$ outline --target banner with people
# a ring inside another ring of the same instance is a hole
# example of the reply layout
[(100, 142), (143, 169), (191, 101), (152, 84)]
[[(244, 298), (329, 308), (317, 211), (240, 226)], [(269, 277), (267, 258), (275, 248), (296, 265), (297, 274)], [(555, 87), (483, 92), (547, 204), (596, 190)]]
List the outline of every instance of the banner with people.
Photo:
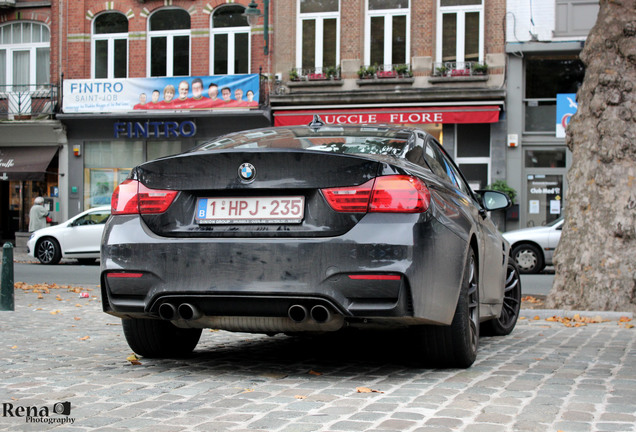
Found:
[(251, 109), (258, 108), (259, 100), (259, 74), (246, 74), (244, 75), (225, 75), (190, 77), (176, 77), (79, 80), (70, 79), (64, 81), (62, 110), (66, 113), (97, 113), (163, 110), (199, 110), (222, 109)]

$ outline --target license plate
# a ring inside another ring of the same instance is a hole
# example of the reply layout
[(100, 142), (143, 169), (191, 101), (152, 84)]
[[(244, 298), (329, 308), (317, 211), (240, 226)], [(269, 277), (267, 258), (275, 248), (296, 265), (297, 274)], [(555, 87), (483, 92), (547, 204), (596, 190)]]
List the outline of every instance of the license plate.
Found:
[(247, 197), (199, 198), (196, 219), (199, 224), (238, 224), (243, 223), (258, 224), (301, 223), (304, 216), (304, 196), (292, 196), (290, 197)]

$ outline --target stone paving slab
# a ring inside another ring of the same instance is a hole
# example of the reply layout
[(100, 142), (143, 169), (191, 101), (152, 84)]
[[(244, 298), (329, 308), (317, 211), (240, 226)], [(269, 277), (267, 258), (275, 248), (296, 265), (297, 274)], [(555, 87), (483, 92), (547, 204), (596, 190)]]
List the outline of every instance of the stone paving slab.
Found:
[[(0, 431), (36, 431), (52, 429), (63, 431), (275, 431), (287, 432), (340, 431), (458, 431), (475, 432), (520, 431), (537, 432), (636, 431), (636, 330), (614, 320), (576, 328), (528, 315), (509, 337), (482, 338), (478, 359), (471, 369), (427, 369), (416, 366), (407, 341), (384, 334), (361, 334), (350, 340), (336, 337), (296, 338), (280, 335), (275, 337), (205, 330), (193, 358), (178, 360), (156, 360), (140, 358), (141, 365), (133, 365), (125, 359), (132, 353), (124, 339), (119, 320), (102, 312), (98, 291), (92, 287), (88, 298), (79, 298), (79, 293), (57, 288), (44, 295), (16, 289), (16, 312), (0, 312), (0, 404)], [(55, 414), (52, 409), (57, 402), (70, 402), (70, 416)], [(21, 410), (37, 410), (33, 419), (15, 416)], [(366, 387), (374, 392), (358, 394), (357, 387)]]

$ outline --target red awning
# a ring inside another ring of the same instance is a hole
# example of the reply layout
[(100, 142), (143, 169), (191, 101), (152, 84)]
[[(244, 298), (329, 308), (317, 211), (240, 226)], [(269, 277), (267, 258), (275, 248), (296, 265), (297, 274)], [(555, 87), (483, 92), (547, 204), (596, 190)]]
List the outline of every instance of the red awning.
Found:
[(312, 120), (314, 115), (319, 115), (326, 124), (420, 124), (439, 123), (452, 124), (475, 123), (494, 123), (499, 121), (500, 106), (445, 106), (443, 107), (386, 108), (305, 110), (276, 111), (274, 114), (275, 118), (275, 126), (308, 125)]

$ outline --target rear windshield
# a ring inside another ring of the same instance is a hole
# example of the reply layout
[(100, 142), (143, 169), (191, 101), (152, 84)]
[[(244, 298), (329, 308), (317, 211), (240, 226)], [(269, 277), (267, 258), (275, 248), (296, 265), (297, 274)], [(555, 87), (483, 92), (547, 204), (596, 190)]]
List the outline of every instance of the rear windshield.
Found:
[(410, 131), (388, 128), (371, 128), (357, 127), (353, 128), (337, 127), (323, 127), (318, 130), (304, 127), (296, 128), (276, 128), (255, 130), (227, 135), (206, 143), (198, 147), (193, 151), (205, 151), (225, 149), (296, 149), (344, 154), (373, 154), (393, 156), (400, 156), (404, 154), (414, 136)]

